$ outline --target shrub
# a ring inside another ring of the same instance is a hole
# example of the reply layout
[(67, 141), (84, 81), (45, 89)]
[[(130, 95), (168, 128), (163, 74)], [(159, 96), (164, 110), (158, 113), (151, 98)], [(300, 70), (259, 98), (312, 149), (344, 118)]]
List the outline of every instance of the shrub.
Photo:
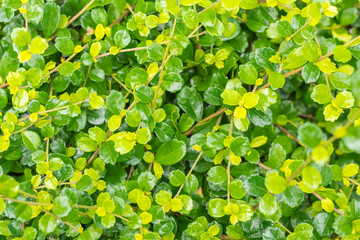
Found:
[(49, 1), (3, 0), (1, 5), (0, 116), (1, 129), (0, 140), (0, 239), (129, 239), (200, 240), (223, 239), (305, 240), (310, 239), (360, 239), (360, 190), (359, 186), (360, 120), (360, 47), (358, 1), (352, 0), (210, 0), (83, 0)]

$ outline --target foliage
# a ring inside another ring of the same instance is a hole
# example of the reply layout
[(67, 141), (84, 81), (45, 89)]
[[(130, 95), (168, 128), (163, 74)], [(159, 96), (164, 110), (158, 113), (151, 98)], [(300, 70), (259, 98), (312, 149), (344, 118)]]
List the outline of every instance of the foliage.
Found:
[(304, 239), (360, 239), (360, 189), (359, 185), (360, 143), (360, 48), (358, 0), (350, 0), (83, 0), (47, 1), (3, 0), (0, 9), (1, 35), (0, 58), (0, 231), (1, 239), (131, 239), (198, 240), (233, 239), (295, 240)]

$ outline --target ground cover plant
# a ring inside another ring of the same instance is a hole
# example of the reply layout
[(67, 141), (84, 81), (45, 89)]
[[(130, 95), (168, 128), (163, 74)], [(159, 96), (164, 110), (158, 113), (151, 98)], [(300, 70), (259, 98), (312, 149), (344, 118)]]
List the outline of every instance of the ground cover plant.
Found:
[(1, 44), (0, 49), (0, 239), (72, 239), (87, 240), (106, 239), (145, 240), (160, 239), (169, 240), (262, 239), (267, 240), (360, 239), (360, 189), (359, 185), (360, 143), (360, 70), (359, 1), (355, 0), (131, 0), (76, 0), (54, 1), (32, 0), (2, 0), (0, 11)]

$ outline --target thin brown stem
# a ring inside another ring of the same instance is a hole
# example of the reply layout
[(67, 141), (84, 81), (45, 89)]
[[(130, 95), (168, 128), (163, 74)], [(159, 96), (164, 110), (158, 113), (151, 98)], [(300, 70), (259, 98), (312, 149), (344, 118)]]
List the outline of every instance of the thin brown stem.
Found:
[(287, 180), (289, 182), (291, 182), (302, 170), (304, 168), (311, 162), (311, 157), (308, 157), (304, 163), (303, 161), (303, 164), (298, 167), (295, 171)]
[(274, 125), (277, 127), (290, 138), (297, 142), (299, 145), (303, 146), (303, 144), (294, 136), (288, 132), (285, 128), (280, 125), (276, 123)]
[[(312, 194), (321, 201), (322, 199), (323, 201), (323, 199), (318, 193), (314, 192)], [(345, 215), (337, 209), (338, 208), (334, 208), (334, 211), (340, 215)]]
[(190, 129), (186, 132), (183, 134), (187, 136), (191, 134), (192, 134), (192, 133), (196, 127), (200, 125), (217, 116), (223, 113), (224, 111), (225, 113), (226, 108), (223, 108), (218, 111), (214, 113), (203, 119), (196, 124)]
[[(186, 180), (185, 181), (189, 178), (196, 165), (200, 159), (203, 153), (203, 151), (201, 151), (195, 161), (188, 173), (186, 177)], [(175, 196), (174, 197), (174, 198), (178, 197), (181, 192), (182, 189), (184, 185), (183, 183), (178, 190)]]
[[(114, 26), (114, 25), (118, 23), (127, 16), (130, 12), (130, 10), (126, 10), (121, 16), (108, 26), (110, 27), (110, 28)], [(131, 6), (131, 8), (132, 10), (135, 6), (135, 4)]]
[[(231, 175), (230, 171), (231, 161), (231, 150), (230, 153), (229, 158), (226, 171), (227, 173), (227, 202), (229, 206), (230, 204), (230, 181)], [(229, 133), (229, 137), (232, 137), (233, 124), (234, 118), (234, 114), (232, 114), (231, 117)]]
[(268, 167), (262, 163), (260, 163), (262, 162), (258, 163), (258, 167), (259, 166), (267, 171), (272, 170), (270, 169), (272, 168)]
[(41, 209), (42, 211), (51, 216), (62, 222), (71, 228), (80, 233), (81, 233), (80, 230), (70, 223), (63, 220), (59, 217), (48, 211), (44, 209)]

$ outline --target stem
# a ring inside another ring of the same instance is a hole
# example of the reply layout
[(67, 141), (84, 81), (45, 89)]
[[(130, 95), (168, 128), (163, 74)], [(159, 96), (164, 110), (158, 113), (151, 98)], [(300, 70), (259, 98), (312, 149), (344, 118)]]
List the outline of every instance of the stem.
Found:
[(97, 209), (97, 207), (93, 206), (79, 205), (73, 205), (71, 206), (76, 208), (91, 209)]
[(129, 222), (131, 221), (127, 219), (120, 215), (115, 214), (113, 213), (109, 213), (108, 211), (108, 214), (112, 215), (118, 218), (127, 222)]
[[(351, 125), (360, 115), (360, 108), (353, 116), (351, 119), (349, 119), (343, 127), (346, 129), (348, 129)], [(333, 135), (326, 143), (326, 145), (330, 143), (335, 141), (337, 138), (337, 137)]]
[[(41, 112), (37, 112), (37, 114), (42, 115), (42, 114), (56, 111), (60, 110), (65, 109), (71, 106), (75, 106), (83, 103), (84, 102), (88, 101), (89, 99), (90, 98), (84, 100), (71, 105), (68, 105), (57, 108), (46, 110)], [(19, 122), (21, 122), (25, 120), (31, 116), (29, 115), (19, 120)], [(45, 117), (47, 117), (46, 115)]]
[(47, 139), (46, 142), (47, 142), (46, 147), (46, 161), (48, 164), (49, 160), (49, 139)]
[(303, 144), (294, 136), (288, 132), (285, 128), (280, 125), (276, 123), (274, 125), (277, 127), (290, 138), (297, 142), (299, 145), (303, 146)]
[[(186, 177), (186, 181), (187, 180), (195, 167), (198, 162), (200, 158), (203, 153), (204, 152), (200, 152), (200, 153), (194, 163), (189, 171), (189, 172)], [(174, 196), (177, 197), (179, 195), (184, 185), (185, 184), (182, 184), (179, 189), (176, 195)], [(216, 124), (216, 126), (219, 126), (221, 122), (222, 116), (221, 114)], [(215, 131), (215, 127), (212, 131), (213, 132)]]
[(191, 32), (188, 36), (188, 38), (192, 38), (194, 33), (195, 33), (204, 25), (200, 24), (198, 27), (193, 30), (193, 32)]
[(39, 199), (38, 196), (33, 195), (23, 191), (19, 190), (18, 191), (19, 193), (24, 195), (35, 199)]
[(92, 67), (92, 63), (91, 63), (88, 69), (84, 82), (83, 87), (85, 87), (88, 79), (89, 77), (90, 72)]
[(334, 100), (335, 99), (331, 91), (331, 90), (328, 78), (327, 74), (325, 72), (324, 76), (325, 74), (325, 78), (329, 93), (330, 93), (332, 100)]
[(63, 220), (59, 217), (48, 211), (44, 209), (41, 209), (42, 211), (51, 216), (62, 222), (78, 232), (81, 233), (80, 230), (73, 225), (68, 222), (67, 222)]
[(188, 136), (189, 135), (193, 132), (196, 127), (200, 125), (217, 116), (223, 113), (224, 111), (225, 113), (226, 108), (223, 108), (218, 111), (214, 113), (203, 119), (193, 126), (191, 129), (184, 133), (184, 135)]
[[(161, 65), (163, 66), (165, 62), (170, 46), (172, 38), (174, 34), (175, 29), (177, 21), (178, 16), (176, 13), (175, 17), (171, 32), (170, 34), (169, 41), (166, 48), (165, 53), (162, 60), (162, 64)], [(163, 75), (164, 66), (160, 71), (160, 76), (157, 88), (156, 89), (155, 95), (153, 100), (151, 104), (152, 108), (153, 109), (155, 105), (155, 101), (156, 101), (159, 90), (163, 81)], [(179, 3), (180, 5), (180, 0)]]
[(258, 167), (259, 166), (267, 171), (272, 170), (270, 169), (272, 168), (268, 167), (262, 163), (260, 163), (262, 162), (258, 163)]
[[(315, 192), (311, 193), (321, 201), (322, 200), (324, 199), (317, 193)], [(345, 215), (341, 212), (336, 208), (334, 208), (334, 211), (340, 215)]]
[(0, 85), (0, 89), (8, 86), (10, 84), (7, 83), (3, 83), (5, 84)]
[(66, 27), (67, 27), (78, 18), (84, 13), (91, 4), (95, 2), (95, 0), (91, 0), (88, 4), (83, 7), (76, 15), (69, 20)]
[(284, 229), (290, 234), (292, 233), (292, 232), (279, 222), (277, 222), (278, 225)]
[(16, 131), (10, 134), (12, 135), (23, 131), (27, 129), (36, 123), (45, 118), (49, 116), (44, 116), (38, 119), (37, 120), (37, 121), (31, 123), (27, 126), (23, 128), (20, 130)]
[[(58, 71), (58, 70), (61, 66), (67, 62), (68, 62), (78, 54), (74, 52), (73, 54), (60, 64), (56, 67), (43, 76), (42, 75), (41, 79), (45, 78), (49, 76), (53, 73), (57, 71)], [(87, 44), (86, 44), (82, 47), (85, 48), (89, 45)]]
[(296, 170), (287, 180), (289, 182), (293, 180), (301, 171), (302, 169), (308, 165), (311, 161), (311, 157), (309, 156), (303, 164), (298, 168)]
[[(190, 176), (196, 165), (200, 159), (203, 153), (203, 151), (201, 151), (198, 156), (191, 168), (188, 173), (186, 177), (185, 183), (187, 181)], [(184, 185), (185, 184), (182, 184), (179, 189), (175, 196), (174, 197), (174, 198), (178, 197)]]
[(25, 201), (17, 199), (10, 198), (1, 196), (0, 197), (5, 200), (14, 202), (23, 203), (31, 205), (44, 206), (49, 206), (54, 204), (46, 203), (41, 203), (37, 202)]
[[(57, 184), (60, 186), (63, 185), (67, 185), (76, 184), (76, 182), (62, 182)], [(43, 185), (38, 187), (35, 189), (39, 189), (46, 188), (46, 187), (47, 186)]]
[[(229, 158), (226, 171), (227, 173), (227, 202), (229, 206), (230, 204), (230, 188), (229, 190), (230, 183), (231, 173), (230, 175), (231, 158), (231, 150), (230, 153)], [(231, 119), (229, 133), (229, 137), (233, 136), (232, 135), (233, 126), (234, 114), (232, 114), (231, 117)]]
[(360, 184), (360, 183), (359, 183), (351, 178), (347, 177), (346, 178), (346, 179), (353, 183), (354, 183), (354, 184), (359, 186)]
[(198, 13), (199, 15), (204, 12), (213, 7), (220, 3), (222, 0), (219, 0), (217, 1), (204, 9)]
[[(114, 25), (118, 23), (129, 14), (130, 10), (126, 10), (122, 15), (111, 24), (109, 26), (110, 28), (114, 26)], [(131, 8), (132, 10), (135, 6), (135, 4), (131, 6)]]
[(127, 88), (125, 84), (120, 81), (119, 79), (112, 75), (113, 79), (121, 85), (126, 91), (131, 93), (132, 94), (134, 93), (129, 89)]
[[(150, 78), (148, 80), (146, 84), (147, 86), (151, 81), (159, 72), (160, 71), (162, 71), (168, 61), (171, 57), (176, 51), (176, 50), (177, 49), (173, 50), (170, 54), (165, 60), (165, 61), (160, 67), (156, 73), (157, 74), (155, 74)], [(156, 102), (156, 97), (155, 100)]]
[[(97, 149), (91, 156), (87, 162), (85, 167), (84, 169), (91, 164), (91, 162), (97, 157), (98, 153), (99, 155), (100, 145)], [(112, 132), (110, 131), (107, 136), (107, 139), (111, 136)]]

